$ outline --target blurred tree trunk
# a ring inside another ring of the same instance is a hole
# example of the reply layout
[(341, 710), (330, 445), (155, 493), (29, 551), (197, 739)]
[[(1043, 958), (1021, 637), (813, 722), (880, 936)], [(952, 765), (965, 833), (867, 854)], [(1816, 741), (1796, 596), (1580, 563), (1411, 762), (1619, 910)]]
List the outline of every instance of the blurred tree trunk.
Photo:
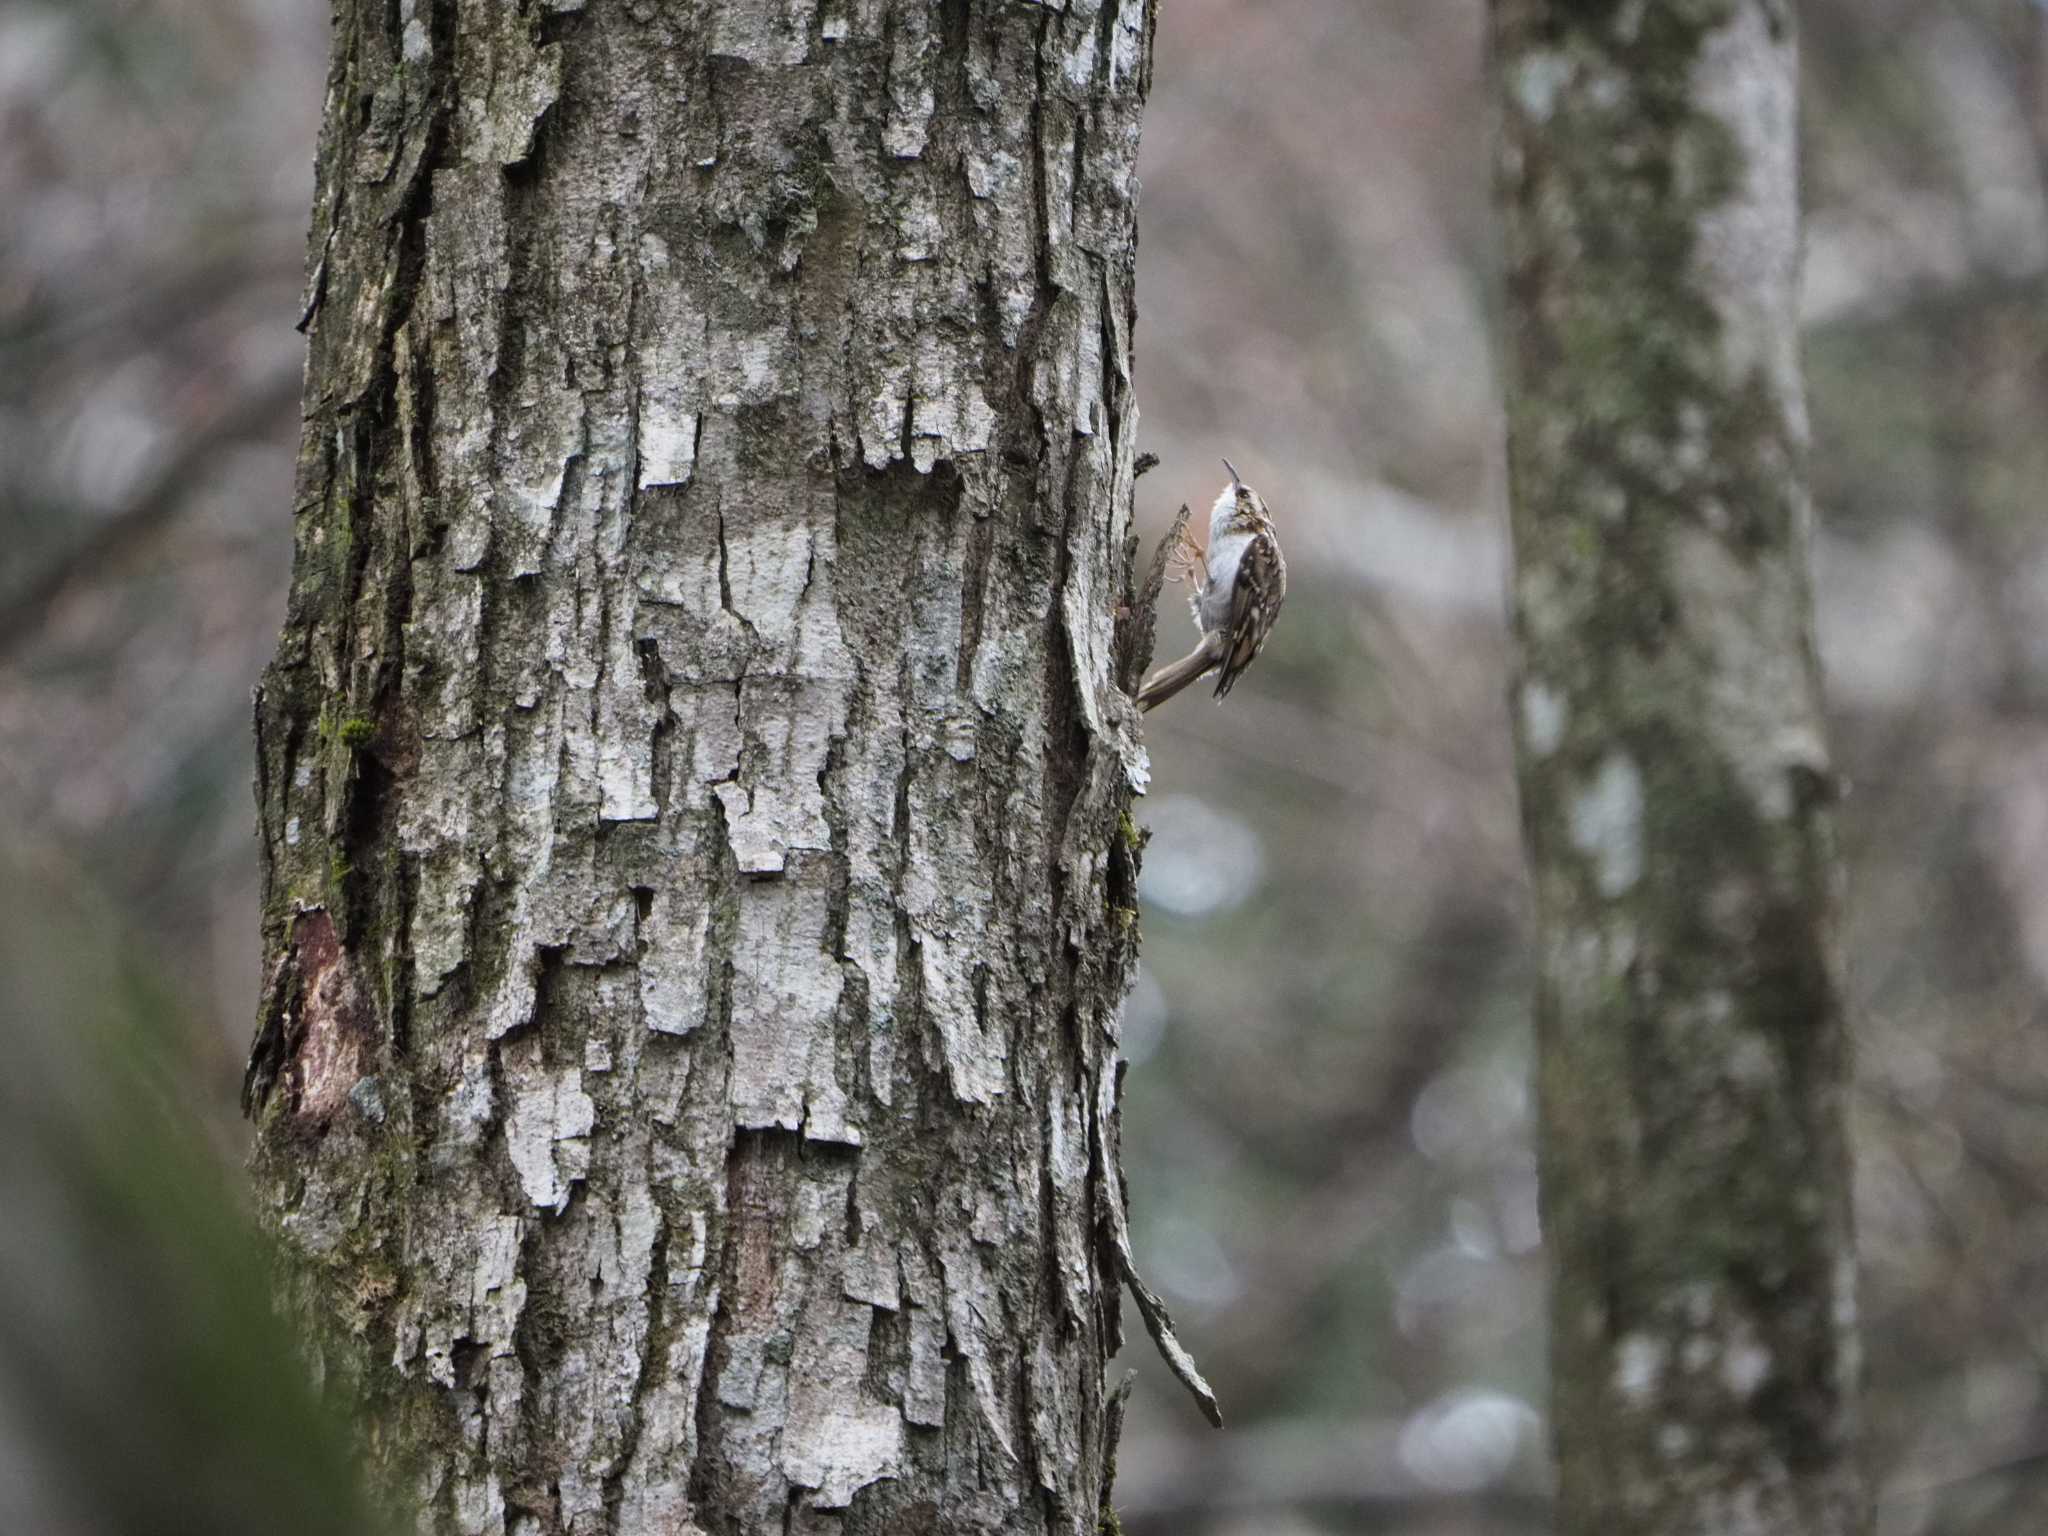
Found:
[(1858, 1356), (1844, 1100), (1848, 1060), (1835, 939), (1836, 876), (1818, 671), (1812, 642), (1797, 295), (1796, 62), (1790, 7), (1777, 0), (1662, 0), (1624, 5), (1494, 0), (1511, 362), (1508, 398), (1519, 658), (1515, 703), (1524, 821), (1537, 898), (1543, 1212), (1553, 1264), (1553, 1392), (1564, 1531), (1848, 1533), (1865, 1518), (1851, 1435)]
[(1152, 0), (702, 0), (691, 6), (607, 0), (340, 0), (318, 178), (294, 583), (282, 640), (257, 701), (268, 986), (248, 1083), (260, 1197), (287, 1250), (287, 1291), (329, 1371), (358, 1390), (377, 1474), (442, 1532), (1093, 1532), (1103, 1476), (1104, 1377), (1127, 1263), (1115, 1126), (1115, 1016), (1134, 954), (1130, 785), (1142, 772), (1125, 685), (1143, 661), (1118, 613), (1131, 590), (1133, 170), (1149, 60)]

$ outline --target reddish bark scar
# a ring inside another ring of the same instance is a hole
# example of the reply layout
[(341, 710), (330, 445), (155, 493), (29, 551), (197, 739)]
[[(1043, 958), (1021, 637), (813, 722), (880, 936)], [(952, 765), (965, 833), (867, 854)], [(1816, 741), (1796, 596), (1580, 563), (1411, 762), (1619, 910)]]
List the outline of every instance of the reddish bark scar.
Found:
[(298, 977), (299, 1017), (289, 1071), (292, 1106), (297, 1116), (327, 1121), (347, 1100), (349, 1092), (366, 1072), (368, 1050), (374, 1031), (369, 1003), (351, 955), (342, 947), (329, 914), (318, 910), (301, 914), (293, 931), (293, 963)]
[(728, 1169), (728, 1207), (731, 1235), (735, 1250), (733, 1304), (739, 1316), (755, 1316), (770, 1312), (779, 1289), (781, 1261), (786, 1243), (794, 1174), (793, 1135), (743, 1132), (732, 1149)]

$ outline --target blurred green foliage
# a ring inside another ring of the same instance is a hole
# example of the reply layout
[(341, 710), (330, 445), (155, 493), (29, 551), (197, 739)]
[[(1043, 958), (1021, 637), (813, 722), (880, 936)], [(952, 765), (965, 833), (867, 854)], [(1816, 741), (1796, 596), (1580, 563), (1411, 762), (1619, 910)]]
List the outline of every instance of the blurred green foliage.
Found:
[(0, 1420), (10, 1441), (12, 1467), (0, 1467), (0, 1527), (13, 1531), (229, 1536), (284, 1531), (359, 1536), (376, 1528), (356, 1488), (345, 1419), (317, 1399), (304, 1362), (272, 1308), (265, 1255), (239, 1197), (237, 1172), (204, 1133), (206, 1095), (191, 1073), (190, 1020), (155, 980), (149, 945), (49, 860), (29, 865), (16, 850), (0, 857), (0, 975), (5, 977), (9, 1069), (0, 1076), (0, 1204), (10, 1215), (0, 1239)]

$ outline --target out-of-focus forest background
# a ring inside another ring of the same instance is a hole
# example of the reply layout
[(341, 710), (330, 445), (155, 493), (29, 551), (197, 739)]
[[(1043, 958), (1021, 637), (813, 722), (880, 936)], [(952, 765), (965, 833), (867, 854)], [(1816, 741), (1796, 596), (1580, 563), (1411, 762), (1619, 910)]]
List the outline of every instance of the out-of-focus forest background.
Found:
[[(1505, 523), (1494, 349), (1482, 4), (1477, 0), (1167, 0), (1145, 142), (1139, 348), (1144, 443), (1165, 461), (1139, 485), (1148, 536), (1182, 500), (1207, 505), (1227, 452), (1274, 507), (1291, 559), (1288, 613), (1259, 667), (1219, 710), (1197, 690), (1153, 717), (1144, 976), (1128, 1007), (1126, 1145), (1137, 1246), (1233, 1419), (1218, 1439), (1144, 1351), (1118, 1491), (1129, 1530), (1215, 1536), (1543, 1529), (1541, 1250), (1531, 1138), (1527, 924), (1503, 696)], [(14, 0), (0, 4), (0, 920), (7, 1063), (0, 1103), (0, 1529), (103, 1530), (133, 1456), (82, 1491), (64, 1458), (136, 1443), (197, 1466), (208, 1443), (248, 1466), (262, 1426), (304, 1426), (247, 1406), (250, 1367), (221, 1360), (194, 1296), (226, 1294), (182, 1267), (185, 1238), (224, 1247), (201, 1186), (232, 1190), (243, 1133), (233, 1098), (258, 988), (248, 693), (279, 626), (287, 571), (312, 144), (325, 82), (326, 8), (309, 0)], [(2025, 0), (1809, 0), (1805, 19), (1808, 351), (1821, 627), (1845, 802), (1871, 1462), (1885, 1534), (2033, 1532), (2048, 1501), (2048, 11)], [(186, 1162), (122, 1171), (156, 1120), (199, 1126)], [(230, 1530), (237, 1494), (219, 1494), (204, 1529)], [(1192, 635), (1170, 611), (1161, 654)]]

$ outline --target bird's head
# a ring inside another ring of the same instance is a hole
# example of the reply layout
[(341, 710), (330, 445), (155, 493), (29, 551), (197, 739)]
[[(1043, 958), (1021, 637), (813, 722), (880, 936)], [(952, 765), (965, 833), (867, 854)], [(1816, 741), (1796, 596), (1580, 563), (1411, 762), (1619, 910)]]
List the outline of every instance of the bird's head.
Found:
[(1226, 532), (1236, 531), (1240, 532), (1270, 523), (1270, 518), (1266, 505), (1257, 491), (1243, 481), (1231, 463), (1226, 458), (1223, 463), (1231, 478), (1219, 494), (1212, 508), (1211, 524), (1212, 538)]

